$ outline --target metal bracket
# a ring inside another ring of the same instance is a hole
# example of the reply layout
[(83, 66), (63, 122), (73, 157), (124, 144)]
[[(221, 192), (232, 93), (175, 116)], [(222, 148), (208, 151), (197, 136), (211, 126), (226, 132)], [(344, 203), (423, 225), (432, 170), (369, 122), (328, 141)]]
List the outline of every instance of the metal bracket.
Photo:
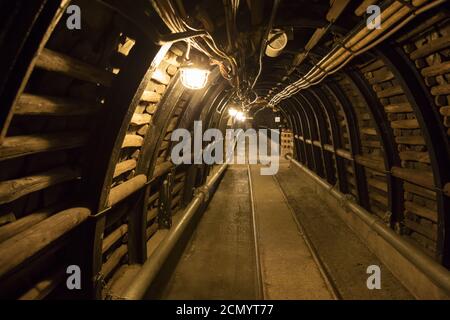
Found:
[(172, 225), (172, 214), (171, 210), (172, 194), (172, 190), (173, 186), (174, 176), (173, 171), (167, 174), (166, 178), (163, 182), (160, 193), (158, 211), (158, 223), (160, 227), (166, 229), (170, 229)]
[(194, 196), (196, 196), (201, 193), (203, 193), (204, 197), (203, 202), (207, 202), (208, 201), (210, 197), (210, 193), (209, 189), (205, 186), (202, 186), (194, 190)]

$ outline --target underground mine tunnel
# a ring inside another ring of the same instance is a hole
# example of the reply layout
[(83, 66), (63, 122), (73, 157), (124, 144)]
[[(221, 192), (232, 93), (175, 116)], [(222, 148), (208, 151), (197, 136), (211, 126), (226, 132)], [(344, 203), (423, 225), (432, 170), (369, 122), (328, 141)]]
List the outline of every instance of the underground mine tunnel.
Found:
[(0, 0), (0, 298), (11, 300), (173, 300), (307, 300), (375, 300), (450, 299), (450, 29), (448, 3), (443, 0), (382, 0), (150, 0)]

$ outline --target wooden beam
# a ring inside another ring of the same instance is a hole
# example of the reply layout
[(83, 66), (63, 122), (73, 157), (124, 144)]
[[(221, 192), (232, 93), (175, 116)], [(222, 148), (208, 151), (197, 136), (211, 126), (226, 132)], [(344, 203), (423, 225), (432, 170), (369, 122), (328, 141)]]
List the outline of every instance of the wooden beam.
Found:
[(413, 111), (411, 105), (408, 103), (399, 103), (397, 104), (393, 104), (385, 106), (384, 107), (386, 113), (408, 113)]
[(128, 252), (127, 245), (123, 244), (113, 252), (106, 262), (103, 265), (101, 269), (101, 274), (105, 277), (109, 277), (109, 276), (113, 270), (117, 267), (122, 259), (126, 254)]
[(44, 208), (32, 213), (25, 216), (13, 222), (7, 224), (0, 227), (0, 243), (28, 229), (49, 217), (53, 214), (63, 209), (68, 205), (64, 203), (57, 203), (57, 204)]
[(122, 148), (137, 147), (139, 147), (143, 145), (144, 139), (140, 136), (132, 134), (127, 134), (124, 139), (122, 146)]
[(108, 199), (107, 206), (110, 207), (116, 204), (122, 200), (126, 198), (144, 186), (147, 181), (146, 175), (141, 174), (111, 189)]
[(128, 172), (136, 168), (137, 162), (135, 159), (129, 159), (131, 160), (126, 160), (121, 162), (117, 164), (113, 175), (114, 178), (117, 177), (126, 172)]
[(424, 163), (430, 163), (430, 157), (428, 152), (408, 151), (401, 151), (403, 152), (399, 152), (400, 159), (404, 161), (416, 161)]
[(116, 229), (112, 232), (103, 240), (102, 247), (102, 252), (103, 254), (109, 250), (112, 246), (128, 232), (128, 226), (127, 224), (123, 224)]
[(424, 136), (397, 136), (395, 139), (395, 140), (398, 144), (415, 145), (425, 145), (425, 141), (423, 137)]
[(88, 208), (77, 207), (65, 210), (50, 217), (19, 234), (5, 241), (0, 244), (0, 255), (3, 259), (0, 259), (0, 278), (33, 256), (37, 253), (80, 224), (87, 219), (91, 212)]
[(431, 172), (418, 170), (414, 169), (410, 169), (397, 167), (392, 167), (391, 171), (394, 176), (402, 179), (409, 182), (414, 183), (420, 186), (430, 189), (434, 189), (434, 184), (433, 175)]
[(134, 113), (132, 117), (131, 122), (132, 125), (142, 125), (150, 123), (151, 119), (151, 115), (145, 113), (143, 114)]
[(391, 127), (394, 129), (419, 129), (420, 127), (418, 121), (415, 119), (407, 119), (405, 120), (396, 120), (391, 122)]
[(63, 133), (58, 133), (35, 135), (27, 135), (7, 137), (2, 145), (0, 145), (0, 160), (5, 160), (37, 153), (54, 151), (66, 149), (71, 149), (83, 146), (87, 143), (88, 134), (78, 132), (61, 132)]
[(111, 86), (114, 75), (113, 73), (106, 71), (61, 53), (56, 52), (46, 48), (44, 48), (38, 58), (36, 63), (36, 67), (43, 69), (47, 71), (56, 72), (76, 79), (100, 84), (107, 87)]
[(374, 170), (380, 172), (386, 172), (384, 161), (382, 158), (378, 159), (371, 158), (363, 155), (355, 155), (355, 161), (363, 166)]
[(416, 60), (424, 57), (447, 47), (450, 46), (450, 37), (448, 34), (438, 39), (434, 39), (428, 43), (414, 51), (409, 55), (412, 60)]
[(0, 182), (0, 204), (9, 203), (31, 193), (38, 191), (63, 182), (76, 179), (76, 178), (80, 177), (80, 170), (68, 167), (61, 167), (41, 173), (12, 180), (9, 180)]
[(410, 201), (405, 201), (405, 209), (421, 217), (426, 218), (434, 222), (437, 222), (437, 212), (429, 209), (425, 207), (418, 205), (414, 202)]
[(20, 97), (15, 107), (14, 114), (16, 115), (39, 116), (43, 115), (56, 116), (70, 116), (89, 115), (98, 112), (101, 106), (91, 103), (64, 98), (47, 96), (42, 96), (24, 93)]

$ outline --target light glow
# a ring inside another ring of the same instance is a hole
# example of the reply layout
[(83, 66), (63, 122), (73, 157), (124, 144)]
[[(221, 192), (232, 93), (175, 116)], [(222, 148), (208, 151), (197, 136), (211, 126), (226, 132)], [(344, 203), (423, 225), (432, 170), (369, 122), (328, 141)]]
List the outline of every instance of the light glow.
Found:
[(238, 111), (236, 109), (232, 108), (231, 107), (228, 111), (228, 112), (231, 117), (235, 117), (237, 115)]
[(235, 117), (238, 121), (245, 121), (246, 119), (246, 117), (243, 112), (238, 111)]
[(210, 71), (205, 69), (201, 69), (192, 67), (183, 67), (185, 68), (181, 68), (181, 80), (184, 86), (189, 89), (196, 90), (204, 88), (206, 85)]

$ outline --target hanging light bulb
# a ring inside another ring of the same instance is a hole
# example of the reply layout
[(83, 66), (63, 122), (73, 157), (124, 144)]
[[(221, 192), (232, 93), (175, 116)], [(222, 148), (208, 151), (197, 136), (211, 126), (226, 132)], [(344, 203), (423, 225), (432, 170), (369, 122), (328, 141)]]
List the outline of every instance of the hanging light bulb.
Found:
[(195, 90), (201, 89), (205, 87), (208, 80), (208, 78), (210, 71), (205, 69), (197, 68), (192, 66), (189, 66), (181, 68), (181, 79), (182, 83), (185, 87), (190, 89)]
[(246, 117), (244, 113), (239, 111), (238, 111), (236, 115), (235, 116), (236, 120), (241, 121), (245, 121), (246, 119)]
[(231, 107), (228, 111), (228, 112), (231, 117), (235, 117), (237, 115), (238, 111), (236, 109), (232, 108)]
[(184, 86), (189, 89), (196, 90), (203, 89), (206, 85), (210, 71), (207, 69), (199, 67), (201, 66), (197, 62), (190, 59), (191, 44), (187, 41), (187, 47), (184, 58), (185, 61), (184, 66), (180, 67), (181, 77), (181, 81)]

